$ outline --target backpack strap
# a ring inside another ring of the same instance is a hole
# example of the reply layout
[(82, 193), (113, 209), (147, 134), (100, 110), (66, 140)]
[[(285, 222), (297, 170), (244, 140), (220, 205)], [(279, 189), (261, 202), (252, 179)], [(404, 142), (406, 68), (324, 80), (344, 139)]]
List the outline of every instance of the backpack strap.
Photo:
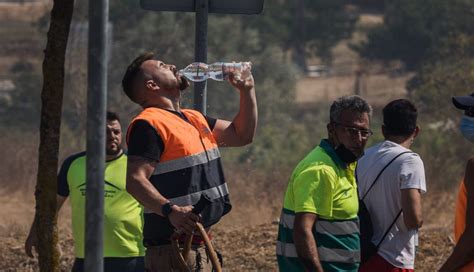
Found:
[[(414, 153), (411, 151), (405, 151), (397, 155), (388, 163), (384, 167), (379, 173), (376, 177), (374, 181), (373, 181), (371, 185), (364, 195), (359, 199), (362, 200), (367, 196), (367, 195), (376, 183), (381, 175), (387, 167), (399, 157), (404, 154), (409, 153)], [(357, 173), (357, 169), (356, 168), (356, 173)], [(356, 175), (356, 180), (357, 178), (357, 174)]]
[(391, 229), (401, 214), (402, 213), (402, 209), (401, 208), (397, 215), (393, 221), (387, 229), (382, 237), (382, 238), (378, 243), (376, 246), (376, 250), (377, 252), (381, 244), (384, 240), (385, 238), (388, 234)]

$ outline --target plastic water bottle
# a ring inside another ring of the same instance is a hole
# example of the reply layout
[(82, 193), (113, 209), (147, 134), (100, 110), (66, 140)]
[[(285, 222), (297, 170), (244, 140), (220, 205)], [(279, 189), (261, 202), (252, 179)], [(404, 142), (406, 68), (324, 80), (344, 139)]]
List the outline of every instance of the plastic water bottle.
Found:
[(228, 76), (231, 72), (235, 74), (236, 79), (240, 79), (244, 80), (251, 75), (251, 62), (228, 63), (220, 62), (215, 62), (215, 63), (208, 65), (204, 63), (193, 63), (189, 65), (185, 68), (179, 71), (179, 73), (185, 76), (188, 80), (196, 82), (200, 82), (210, 78), (217, 81), (223, 81), (228, 79)]
[(185, 68), (180, 70), (179, 73), (180, 74), (184, 76), (189, 80), (195, 82), (201, 82), (207, 80), (209, 77), (209, 68), (207, 64), (198, 62), (194, 62), (196, 63), (192, 63)]
[(228, 63), (220, 62), (216, 62), (209, 65), (209, 77), (215, 80), (219, 81), (228, 80), (228, 74), (231, 72), (235, 73), (236, 79), (240, 79), (244, 80), (251, 75), (251, 62)]

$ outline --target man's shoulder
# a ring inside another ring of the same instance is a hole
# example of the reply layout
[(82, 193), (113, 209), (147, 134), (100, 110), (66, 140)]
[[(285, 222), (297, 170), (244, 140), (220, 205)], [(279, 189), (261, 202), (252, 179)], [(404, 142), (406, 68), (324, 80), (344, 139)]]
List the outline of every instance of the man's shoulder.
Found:
[(68, 173), (73, 163), (77, 165), (79, 163), (80, 166), (84, 168), (85, 168), (85, 163), (86, 151), (81, 151), (83, 152), (76, 153), (69, 156), (64, 160), (61, 166), (59, 176), (61, 176)]
[(374, 160), (376, 161), (383, 162), (383, 158), (393, 158), (398, 155), (404, 153), (408, 154), (403, 157), (407, 158), (412, 157), (416, 157), (420, 158), (418, 154), (402, 146), (392, 142), (388, 141), (384, 141), (376, 144), (366, 149), (363, 156), (359, 161), (363, 164), (364, 161), (370, 161)]
[(301, 163), (309, 166), (310, 165), (329, 165), (331, 162), (330, 157), (321, 146), (317, 145), (319, 146), (314, 147), (303, 159)]
[(87, 157), (86, 156), (86, 151), (81, 151), (83, 152), (80, 152), (70, 155), (63, 161), (63, 165), (67, 164), (71, 164), (76, 160)]
[(337, 166), (331, 159), (329, 155), (324, 151), (324, 149), (319, 146), (317, 146), (299, 163), (295, 170), (295, 173), (300, 174), (304, 172), (312, 172), (324, 175), (335, 175)]

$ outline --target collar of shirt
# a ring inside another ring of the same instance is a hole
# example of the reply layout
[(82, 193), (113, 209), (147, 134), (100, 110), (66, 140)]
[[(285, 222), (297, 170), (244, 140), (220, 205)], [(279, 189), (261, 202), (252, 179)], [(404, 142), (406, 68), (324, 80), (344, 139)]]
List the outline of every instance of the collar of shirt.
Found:
[(335, 163), (343, 169), (346, 169), (348, 166), (348, 164), (341, 160), (328, 140), (329, 139), (322, 139), (319, 145), (331, 158)]

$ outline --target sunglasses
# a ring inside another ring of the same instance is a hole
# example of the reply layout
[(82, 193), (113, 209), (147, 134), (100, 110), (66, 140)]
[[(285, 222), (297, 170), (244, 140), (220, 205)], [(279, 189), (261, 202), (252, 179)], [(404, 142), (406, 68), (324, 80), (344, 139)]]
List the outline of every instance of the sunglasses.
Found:
[(339, 123), (335, 122), (334, 123), (335, 125), (340, 127), (344, 129), (347, 133), (353, 137), (357, 137), (360, 135), (361, 138), (366, 139), (367, 139), (374, 134), (370, 129), (360, 129), (352, 127), (345, 126)]

